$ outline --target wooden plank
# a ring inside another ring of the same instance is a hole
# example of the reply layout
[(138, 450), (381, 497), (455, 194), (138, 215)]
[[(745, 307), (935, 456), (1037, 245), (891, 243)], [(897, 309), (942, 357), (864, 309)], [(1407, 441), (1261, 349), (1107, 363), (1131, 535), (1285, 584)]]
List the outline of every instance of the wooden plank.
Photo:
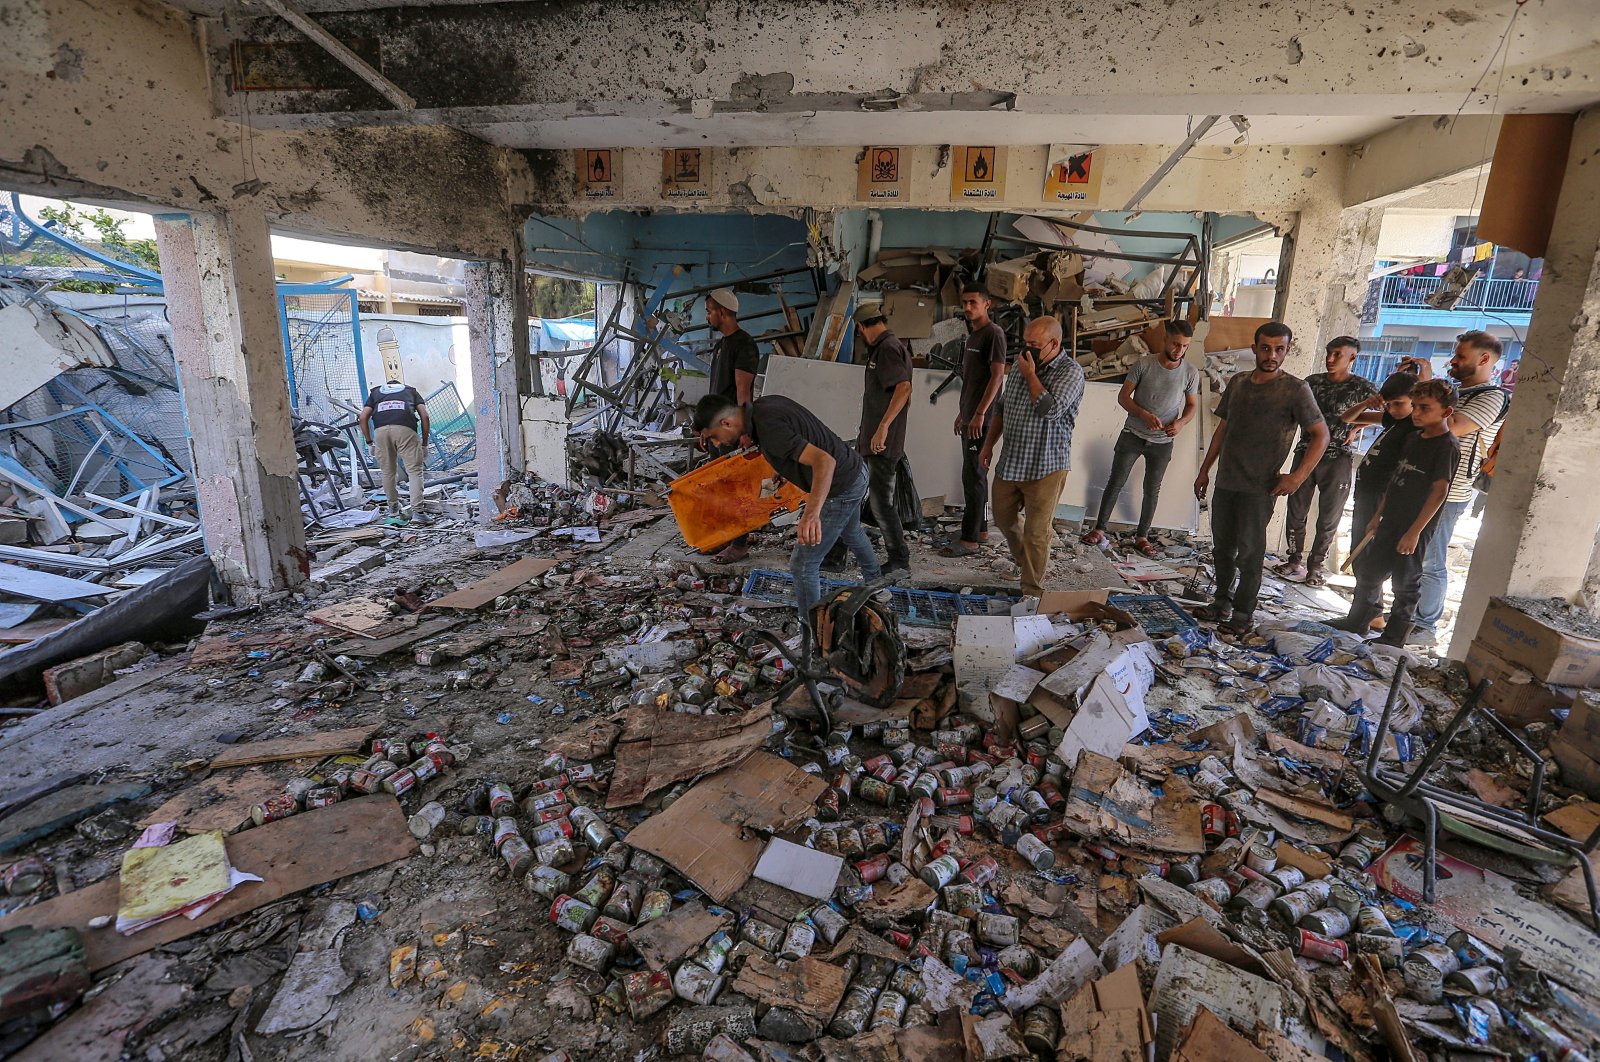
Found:
[(363, 639), (344, 642), (334, 647), (334, 655), (346, 655), (363, 659), (375, 659), (392, 652), (398, 651), (418, 642), (443, 633), (464, 623), (465, 619), (454, 617), (434, 617), (420, 623), (410, 630), (377, 639)]
[(382, 526), (369, 525), (322, 534), (308, 540), (307, 545), (312, 548), (320, 548), (344, 542), (368, 542), (380, 540), (386, 535)]
[(732, 986), (735, 991), (760, 1003), (790, 1008), (824, 1023), (832, 1016), (843, 996), (849, 978), (845, 969), (809, 956), (783, 967), (758, 956), (752, 956), (744, 964)]
[(45, 619), (29, 621), (7, 629), (0, 630), (0, 644), (20, 645), (29, 643), (38, 638), (68, 625), (73, 621), (69, 619)]
[(521, 559), (478, 581), (428, 603), (425, 607), (431, 609), (478, 609), (551, 569), (558, 563), (557, 559), (529, 556)]
[(249, 822), (251, 807), (283, 791), (284, 779), (253, 766), (246, 769), (217, 774), (198, 783), (187, 786), (159, 807), (141, 818), (138, 823), (141, 827), (175, 821), (183, 832), (198, 833), (219, 830), (230, 833)]
[(0, 792), (0, 816), (4, 815), (12, 809), (84, 780), (88, 772), (80, 771), (72, 771), (63, 774), (52, 776), (26, 787)]
[(210, 765), (212, 769), (359, 752), (367, 740), (380, 728), (380, 724), (374, 723), (345, 729), (292, 736), (249, 743), (214, 758)]
[(100, 929), (83, 929), (93, 917), (116, 912), (119, 901), (119, 881), (115, 874), (95, 884), (0, 918), (0, 932), (24, 923), (40, 928), (71, 926), (82, 929), (91, 971), (97, 971), (306, 889), (413, 855), (418, 849), (396, 800), (385, 794), (345, 801), (273, 822), (228, 839), (229, 858), (237, 869), (263, 877), (263, 882), (242, 884), (197, 919), (175, 918), (125, 937), (109, 925)]
[(53, 602), (71, 601), (104, 596), (111, 592), (108, 588), (93, 583), (29, 569), (10, 563), (0, 563), (0, 591), (34, 600)]
[(75, 785), (41, 798), (13, 813), (0, 822), (0, 853), (11, 851), (29, 842), (71, 825), (112, 804), (141, 797), (150, 792), (150, 786), (144, 783), (96, 784)]
[(372, 633), (393, 623), (395, 618), (384, 603), (367, 598), (356, 598), (307, 613), (305, 618), (322, 625), (354, 635), (366, 637), (376, 637)]

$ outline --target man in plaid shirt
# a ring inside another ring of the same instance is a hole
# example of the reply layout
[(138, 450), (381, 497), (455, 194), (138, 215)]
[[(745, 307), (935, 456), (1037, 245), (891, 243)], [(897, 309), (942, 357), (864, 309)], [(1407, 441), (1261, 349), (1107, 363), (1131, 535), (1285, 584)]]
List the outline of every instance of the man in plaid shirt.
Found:
[[(994, 471), (991, 499), (994, 520), (1002, 532), (1019, 569), (1022, 594), (1034, 597), (1041, 596), (1050, 554), (1056, 508), (1069, 469), (1072, 431), (1085, 388), (1084, 372), (1074, 359), (1062, 349), (1062, 324), (1054, 317), (1039, 317), (1028, 323), (1022, 348), (1005, 383), (999, 411), (995, 413), (978, 460), (984, 469)], [(997, 467), (994, 463), (994, 450), (1003, 435), (1005, 442)]]

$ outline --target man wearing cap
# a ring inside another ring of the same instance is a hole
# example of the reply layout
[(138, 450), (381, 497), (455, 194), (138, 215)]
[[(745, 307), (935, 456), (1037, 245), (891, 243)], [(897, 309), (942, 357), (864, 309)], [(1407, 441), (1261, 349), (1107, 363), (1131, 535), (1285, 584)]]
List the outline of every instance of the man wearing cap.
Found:
[(810, 623), (812, 611), (820, 599), (820, 563), (836, 541), (843, 541), (858, 560), (864, 579), (869, 582), (881, 576), (879, 564), (860, 522), (861, 505), (870, 481), (860, 455), (809, 411), (788, 397), (768, 395), (744, 406), (718, 394), (709, 394), (696, 405), (692, 428), (706, 446), (728, 447), (742, 438), (750, 438), (779, 475), (807, 492), (804, 510), (797, 527), (798, 544), (790, 563), (797, 606), (802, 622)]
[[(747, 406), (752, 402), (754, 381), (759, 369), (759, 355), (754, 338), (740, 326), (737, 315), (738, 299), (733, 289), (724, 287), (713, 290), (707, 297), (705, 311), (708, 325), (721, 336), (712, 351), (708, 393), (722, 397), (740, 406)], [(740, 536), (712, 558), (719, 563), (735, 563), (746, 558), (749, 552), (747, 536)], [(753, 445), (748, 436), (733, 441), (723, 452)]]
[(863, 404), (857, 440), (858, 453), (865, 459), (869, 476), (869, 498), (872, 514), (883, 536), (887, 559), (883, 570), (909, 572), (909, 555), (896, 501), (897, 466), (904, 451), (912, 377), (911, 355), (901, 340), (889, 329), (880, 302), (858, 306), (853, 318), (866, 344)]

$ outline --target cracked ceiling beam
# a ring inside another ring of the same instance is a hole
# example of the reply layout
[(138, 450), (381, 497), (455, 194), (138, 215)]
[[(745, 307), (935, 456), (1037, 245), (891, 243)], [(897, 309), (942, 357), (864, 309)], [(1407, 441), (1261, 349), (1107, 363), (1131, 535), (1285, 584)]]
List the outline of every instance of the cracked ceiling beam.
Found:
[(292, 0), (259, 0), (265, 5), (315, 43), (401, 110), (407, 112), (416, 111), (416, 100), (374, 68), (297, 6)]

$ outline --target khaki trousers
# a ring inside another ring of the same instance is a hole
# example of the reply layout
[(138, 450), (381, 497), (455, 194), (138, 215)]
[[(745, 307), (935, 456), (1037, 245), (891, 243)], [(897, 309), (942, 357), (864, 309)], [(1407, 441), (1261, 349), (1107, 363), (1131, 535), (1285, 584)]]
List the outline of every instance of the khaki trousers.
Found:
[[(1010, 481), (997, 478), (993, 481), (991, 500), (994, 524), (1000, 529), (1019, 568), (1021, 590), (1024, 595), (1038, 597), (1044, 592), (1042, 583), (1047, 571), (1054, 532), (1053, 523), (1058, 502), (1068, 474), (1068, 470), (1061, 470), (1041, 478), (1028, 481)], [(1019, 513), (1026, 511), (1025, 519), (1019, 519)]]
[(410, 507), (411, 512), (420, 512), (423, 504), (424, 490), (424, 452), (420, 437), (416, 431), (401, 425), (378, 426), (374, 432), (374, 440), (381, 471), (388, 512), (397, 513), (400, 507), (397, 491), (398, 465), (403, 463), (406, 469), (409, 483)]

